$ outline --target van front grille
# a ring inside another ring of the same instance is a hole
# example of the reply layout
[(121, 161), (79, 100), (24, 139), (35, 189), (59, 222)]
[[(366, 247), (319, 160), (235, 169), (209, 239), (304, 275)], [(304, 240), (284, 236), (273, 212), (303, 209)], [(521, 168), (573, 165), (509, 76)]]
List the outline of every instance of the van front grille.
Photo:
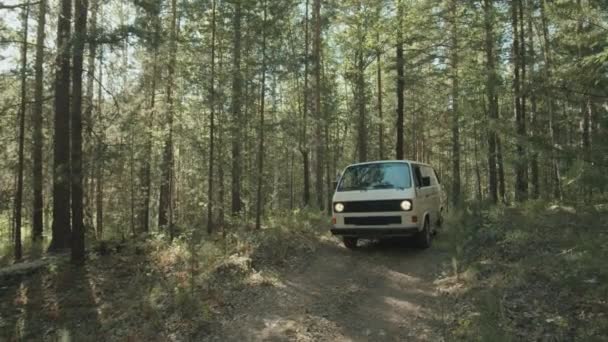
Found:
[(401, 224), (401, 216), (377, 216), (375, 217), (345, 217), (344, 220), (345, 224), (349, 225), (370, 226), (378, 225)]
[(382, 212), (401, 211), (400, 205), (403, 200), (376, 200), (374, 201), (362, 201), (342, 202), (344, 205), (344, 213), (352, 213), (375, 212)]

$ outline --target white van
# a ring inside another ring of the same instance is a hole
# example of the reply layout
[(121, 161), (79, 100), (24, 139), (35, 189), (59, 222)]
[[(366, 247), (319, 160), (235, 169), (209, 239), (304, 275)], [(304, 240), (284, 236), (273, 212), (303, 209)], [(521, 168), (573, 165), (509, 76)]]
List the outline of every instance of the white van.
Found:
[(402, 160), (368, 162), (350, 165), (343, 172), (337, 184), (333, 199), (332, 234), (342, 236), (346, 248), (355, 249), (359, 238), (415, 237), (418, 247), (427, 248), (431, 246), (431, 237), (442, 222), (442, 190), (436, 173), (431, 166), (419, 162)]

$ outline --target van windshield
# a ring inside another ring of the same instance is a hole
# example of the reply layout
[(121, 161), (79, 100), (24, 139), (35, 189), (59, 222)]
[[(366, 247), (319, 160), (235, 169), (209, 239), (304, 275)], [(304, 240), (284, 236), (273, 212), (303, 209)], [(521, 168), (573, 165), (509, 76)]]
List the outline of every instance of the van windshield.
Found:
[(380, 189), (405, 189), (411, 187), (411, 178), (409, 164), (396, 162), (392, 163), (374, 163), (350, 166), (346, 169), (340, 181), (337, 191), (375, 190)]

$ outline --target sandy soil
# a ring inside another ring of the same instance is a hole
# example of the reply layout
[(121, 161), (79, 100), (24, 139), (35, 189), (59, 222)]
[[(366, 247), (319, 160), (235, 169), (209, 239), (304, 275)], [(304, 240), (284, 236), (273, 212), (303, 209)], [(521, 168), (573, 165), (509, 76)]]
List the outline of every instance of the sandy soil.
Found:
[(444, 319), (447, 304), (439, 294), (434, 283), (448, 259), (448, 253), (437, 244), (426, 250), (420, 250), (409, 246), (407, 242), (361, 243), (356, 251), (347, 250), (334, 237), (322, 240), (315, 252), (299, 257), (296, 264), (278, 271), (276, 277), (279, 281), (273, 286), (248, 288), (233, 295), (225, 305), (231, 308), (222, 318), (213, 333), (204, 339), (211, 341), (443, 341)]
[(338, 239), (324, 235), (310, 243), (314, 248), (300, 250), (277, 266), (275, 258), (253, 264), (254, 270), (246, 269), (244, 278), (238, 278), (233, 286), (223, 279), (218, 282), (219, 293), (212, 289), (196, 293), (200, 300), (188, 305), (180, 301), (172, 286), (180, 283), (151, 266), (154, 262), (129, 250), (111, 256), (89, 260), (85, 268), (75, 268), (66, 263), (29, 275), (3, 279), (0, 283), (0, 341), (37, 341), (41, 340), (90, 341), (442, 341), (450, 305), (447, 297), (439, 295), (435, 281), (446, 268), (449, 255), (439, 242), (426, 250), (420, 250), (402, 242), (382, 243), (365, 242), (355, 251), (347, 250)]

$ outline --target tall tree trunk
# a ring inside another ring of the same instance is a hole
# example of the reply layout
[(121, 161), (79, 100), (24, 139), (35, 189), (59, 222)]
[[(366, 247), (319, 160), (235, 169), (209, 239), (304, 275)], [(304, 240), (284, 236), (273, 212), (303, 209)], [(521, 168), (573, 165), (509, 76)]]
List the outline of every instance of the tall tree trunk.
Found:
[(300, 140), (300, 148), (299, 148), (303, 161), (303, 181), (304, 179), (303, 188), (303, 202), (304, 206), (308, 206), (310, 203), (310, 175), (309, 150), (307, 142), (307, 138), (308, 134), (307, 131), (309, 100), (310, 100), (309, 93), (309, 83), (308, 79), (309, 73), (309, 0), (305, 0), (305, 20), (304, 18), (305, 25), (305, 40), (304, 63), (304, 78), (303, 99), (302, 130)]
[(474, 125), (474, 134), (473, 138), (474, 148), (474, 164), (476, 180), (476, 187), (477, 201), (481, 203), (483, 199), (481, 183), (481, 174), (479, 164), (478, 150), (478, 145), (481, 139), (479, 137), (476, 125)]
[[(95, 172), (95, 196), (96, 220), (95, 224), (96, 230), (96, 236), (98, 240), (103, 240), (104, 224), (103, 215), (104, 207), (103, 209), (104, 191), (104, 161), (102, 160), (103, 156), (103, 148), (99, 147), (96, 154), (96, 158), (100, 159), (97, 165)], [(102, 141), (98, 141), (99, 145), (103, 143)]]
[[(532, 18), (534, 8), (532, 1), (528, 0), (527, 13), (528, 54), (530, 67), (530, 74), (528, 77), (527, 89), (530, 95), (531, 110), (530, 115), (531, 136), (535, 139), (538, 134), (537, 123), (538, 125), (537, 100), (536, 90), (532, 82), (536, 81), (536, 56), (534, 44), (534, 32)], [(539, 168), (537, 148), (534, 146), (531, 152), (530, 171), (532, 190), (532, 198), (538, 199), (540, 195)]]
[[(136, 237), (136, 225), (135, 221), (136, 215), (136, 191), (135, 162), (135, 133), (133, 128), (134, 124), (134, 119), (129, 124), (129, 162), (130, 166), (129, 169), (130, 203), (130, 228), (132, 237)], [(130, 115), (134, 116), (135, 112)]]
[(321, 0), (314, 0), (314, 11), (313, 15), (315, 19), (313, 53), (314, 62), (315, 92), (315, 99), (314, 101), (316, 125), (315, 130), (315, 174), (316, 178), (315, 189), (317, 196), (317, 205), (320, 210), (324, 209), (323, 171), (324, 158), (323, 151), (323, 138), (322, 134), (324, 125), (322, 116), (321, 105), (321, 50), (322, 46), (321, 37)]
[(498, 185), (498, 194), (501, 201), (505, 204), (509, 203), (506, 192), (505, 178), (503, 157), (503, 153), (501, 139), (497, 133), (495, 142), (496, 146), (496, 159), (497, 163)]
[(404, 150), (403, 152), (404, 144), (404, 67), (403, 44), (403, 22), (403, 7), (401, 0), (397, 0), (398, 26), (397, 31), (396, 54), (397, 82), (396, 88), (397, 104), (397, 117), (396, 132), (397, 136), (396, 143), (396, 159), (400, 160), (404, 158)]
[(72, 0), (61, 0), (57, 29), (57, 54), (56, 59), (55, 82), (54, 144), (53, 151), (54, 160), (53, 171), (53, 210), (52, 239), (49, 247), (49, 251), (57, 251), (67, 248), (70, 244), (70, 172), (69, 168), (70, 146), (69, 124), (70, 120), (70, 47), (72, 4)]
[[(135, 138), (134, 129), (136, 113), (137, 112), (133, 111), (129, 114), (130, 117), (128, 123), (128, 132), (125, 137), (125, 144), (128, 140), (129, 170), (129, 178), (128, 182), (129, 186), (129, 227), (131, 232), (131, 236), (135, 238), (136, 232), (135, 224), (136, 208), (136, 193), (135, 162)], [(129, 39), (129, 35), (126, 35), (122, 41), (122, 49), (121, 53), (122, 61), (122, 88), (125, 92), (128, 87), (129, 51), (128, 53)], [(126, 0), (121, 0), (119, 8), (119, 25), (124, 28), (128, 19), (128, 13), (126, 9)], [(123, 240), (125, 235), (123, 228), (122, 232)]]
[(288, 149), (289, 167), (289, 181), (288, 185), (289, 197), (289, 209), (292, 210), (294, 209), (294, 177), (294, 154), (292, 150)]
[(261, 229), (261, 222), (263, 207), (263, 197), (262, 190), (263, 186), (264, 148), (264, 121), (266, 77), (266, 32), (265, 28), (267, 16), (267, 6), (265, 0), (263, 4), (264, 8), (264, 11), (262, 27), (262, 67), (261, 78), (259, 123), (258, 156), (257, 184), (256, 199), (256, 218), (255, 229), (257, 230)]
[(165, 137), (162, 166), (162, 170), (159, 203), (159, 229), (168, 228), (171, 241), (174, 237), (173, 224), (172, 196), (173, 190), (173, 170), (174, 166), (173, 143), (173, 126), (174, 108), (173, 101), (174, 79), (177, 44), (177, 0), (171, 0), (171, 7), (170, 38), (169, 42), (170, 46), (169, 57), (167, 67), (167, 81), (166, 93), (167, 113), (165, 129)]
[(71, 169), (72, 175), (71, 184), (72, 202), (71, 200), (72, 212), (71, 261), (77, 263), (83, 263), (85, 258), (83, 215), (82, 150), (82, 79), (84, 50), (86, 39), (86, 28), (88, 0), (75, 0), (75, 20), (73, 46), (72, 103), (71, 116), (71, 136), (72, 140), (71, 153)]
[(365, 66), (363, 58), (363, 41), (360, 41), (360, 51), (358, 51), (356, 55), (357, 75), (357, 97), (358, 119), (358, 134), (357, 141), (358, 161), (363, 162), (367, 161), (367, 142), (368, 138), (367, 133), (366, 105), (365, 82)]
[[(379, 47), (376, 52), (377, 79), (377, 98), (378, 120), (379, 120), (378, 127), (378, 137), (379, 151), (378, 156), (379, 160), (384, 160), (384, 133), (383, 110), (383, 106), (382, 99), (383, 95), (382, 86), (382, 74), (381, 55), (381, 51)], [(380, 46), (380, 35), (381, 34), (377, 33), (376, 38), (376, 43)]]
[(210, 139), (209, 154), (208, 191), (207, 220), (207, 233), (210, 234), (213, 232), (213, 206), (214, 202), (213, 197), (213, 178), (214, 170), (213, 166), (215, 162), (214, 158), (215, 120), (215, 47), (216, 25), (216, 0), (212, 0), (212, 20), (211, 24), (212, 28), (211, 39), (211, 67), (209, 99), (211, 109), (210, 122)]
[(525, 123), (525, 100), (523, 96), (521, 87), (522, 81), (525, 76), (525, 52), (521, 43), (521, 33), (520, 20), (521, 0), (511, 1), (513, 39), (512, 54), (514, 75), (512, 84), (514, 97), (515, 120), (516, 124), (515, 130), (517, 135), (516, 144), (516, 151), (517, 153), (515, 167), (515, 201), (520, 202), (527, 200), (527, 164), (525, 156), (526, 152), (525, 141), (526, 128)]
[(590, 163), (591, 159), (591, 120), (593, 116), (593, 105), (592, 100), (590, 96), (585, 96), (584, 103), (582, 107), (583, 123), (582, 138), (583, 154), (585, 162)]
[(105, 155), (104, 139), (105, 133), (103, 125), (103, 98), (102, 94), (103, 86), (103, 47), (101, 47), (99, 52), (98, 63), (99, 67), (97, 105), (97, 125), (101, 128), (95, 143), (94, 162), (94, 172), (93, 177), (95, 180), (95, 208), (96, 212), (95, 216), (96, 220), (95, 224), (96, 230), (96, 237), (99, 241), (103, 239), (104, 224), (103, 215), (104, 209), (103, 205), (104, 197), (104, 170), (105, 166), (104, 159)]
[(233, 21), (234, 40), (233, 51), (233, 63), (232, 98), (232, 170), (231, 209), (233, 215), (237, 215), (242, 211), (241, 188), (242, 149), (241, 142), (242, 138), (241, 107), (242, 80), (241, 69), (241, 21), (242, 9), (241, 0), (236, 0)]
[[(330, 146), (331, 142), (330, 133), (332, 118), (330, 112), (325, 112), (323, 116), (325, 124), (324, 127), (324, 144), (325, 166), (325, 209), (327, 213), (331, 213), (332, 209), (332, 201), (333, 191), (332, 187), (331, 166), (332, 157), (330, 151)], [(324, 66), (322, 71), (323, 75), (323, 79), (326, 79), (326, 70)]]
[(450, 0), (450, 6), (451, 28), (450, 37), (451, 75), (452, 87), (451, 91), (452, 99), (452, 162), (452, 203), (454, 207), (458, 207), (460, 203), (461, 182), (460, 171), (460, 148), (459, 125), (459, 80), (458, 69), (459, 65), (458, 46), (458, 28), (457, 24), (458, 20), (458, 9), (456, 0)]
[[(581, 143), (583, 150), (583, 159), (585, 163), (590, 163), (591, 157), (591, 121), (593, 109), (592, 100), (589, 95), (585, 95), (582, 100), (580, 108), (581, 108)], [(577, 33), (579, 37), (577, 47), (577, 54), (580, 60), (582, 60), (584, 56), (582, 41), (582, 35), (585, 34), (583, 26), (583, 19), (579, 19), (577, 25)], [(583, 184), (581, 191), (586, 201), (590, 200), (592, 187), (588, 184)], [(584, 15), (581, 0), (576, 0), (578, 15), (582, 17)]]
[[(330, 127), (329, 122), (331, 121), (330, 117), (326, 117), (327, 124), (325, 126), (325, 136), (324, 152), (326, 157), (325, 170), (325, 180), (326, 198), (326, 202), (325, 207), (328, 213), (331, 213), (332, 209), (332, 198), (333, 192), (332, 185), (331, 170), (331, 166), (330, 141)], [(330, 114), (326, 113), (327, 116)]]
[[(219, 201), (218, 219), (217, 224), (221, 227), (222, 231), (222, 235), (225, 239), (225, 234), (226, 234), (224, 222), (225, 210), (225, 204), (224, 169), (223, 147), (224, 127), (222, 123), (225, 122), (223, 113), (221, 105), (218, 114), (218, 158), (217, 156), (218, 164), (218, 203)], [(222, 69), (221, 63), (221, 59), (220, 57), (219, 69)]]
[[(557, 143), (557, 128), (555, 104), (552, 95), (548, 90), (545, 90), (544, 94), (545, 100), (548, 104), (549, 132), (551, 143), (550, 155), (551, 169), (551, 174), (553, 193), (553, 197), (556, 199), (561, 199), (562, 197), (560, 170), (558, 160)], [(549, 36), (549, 32), (546, 11), (546, 4), (545, 0), (540, 0), (540, 11), (543, 33), (542, 35), (543, 39), (544, 71), (544, 78), (547, 82), (551, 82), (552, 76), (552, 60)], [(550, 89), (546, 85), (545, 89)]]
[(44, 60), (44, 48), (46, 15), (47, 7), (46, 0), (40, 0), (38, 7), (38, 22), (36, 44), (35, 68), (34, 104), (32, 112), (32, 120), (33, 128), (32, 133), (33, 149), (32, 153), (33, 167), (33, 172), (32, 176), (33, 184), (33, 199), (32, 236), (32, 240), (41, 240), (43, 231), (43, 210), (44, 206), (43, 199), (43, 162), (42, 158), (43, 142), (42, 126), (43, 124), (43, 90), (44, 72), (43, 68)]
[[(87, 191), (83, 192), (84, 209), (84, 223), (85, 227), (93, 227), (92, 220), (93, 216), (92, 212), (94, 204), (94, 173), (96, 162), (94, 159), (93, 121), (94, 99), (94, 84), (96, 63), (95, 62), (97, 50), (97, 44), (95, 39), (89, 39), (89, 51), (87, 63), (87, 75), (85, 108), (83, 114), (83, 127), (85, 134), (83, 142), (83, 186), (87, 186)], [(97, 21), (99, 6), (99, 0), (92, 0), (90, 5), (91, 9), (89, 24), (89, 37), (96, 37), (97, 31)]]
[[(218, 174), (218, 215), (217, 226), (221, 227), (223, 240), (225, 242), (226, 234), (224, 221), (225, 217), (225, 193), (224, 172), (225, 162), (227, 158), (224, 157), (224, 139), (225, 129), (224, 122), (229, 122), (224, 115), (224, 107), (223, 96), (218, 96), (219, 99), (222, 99), (218, 106), (217, 121), (217, 148)], [(218, 68), (220, 75), (223, 69), (223, 53), (221, 41), (222, 35), (219, 35), (217, 44), (218, 54)], [(224, 95), (224, 89), (222, 81), (223, 77), (217, 77), (217, 83), (218, 93)], [(222, 17), (223, 12), (219, 11), (219, 16)], [(224, 248), (226, 246), (224, 242)]]
[(301, 151), (303, 160), (304, 182), (304, 206), (308, 206), (310, 203), (310, 154), (308, 149), (304, 149), (302, 150)]
[(147, 128), (144, 159), (141, 171), (142, 185), (142, 199), (140, 217), (141, 228), (143, 232), (148, 233), (150, 229), (149, 224), (150, 211), (151, 193), (151, 162), (150, 157), (152, 154), (153, 135), (156, 99), (157, 71), (159, 47), (160, 41), (160, 19), (156, 16), (154, 17), (155, 29), (152, 52), (152, 62), (150, 80), (150, 98), (148, 108)]
[(497, 180), (496, 159), (496, 148), (497, 142), (496, 127), (498, 119), (498, 101), (495, 88), (497, 81), (495, 62), (494, 47), (495, 42), (494, 33), (494, 6), (492, 0), (484, 0), (484, 20), (485, 42), (486, 64), (486, 72), (487, 76), (486, 83), (486, 95), (488, 99), (489, 110), (488, 111), (489, 116), (488, 139), (488, 167), (489, 197), (494, 204), (498, 202)]
[(23, 25), (23, 42), (21, 54), (21, 93), (19, 116), (18, 157), (18, 165), (17, 186), (15, 198), (14, 233), (14, 255), (16, 261), (22, 259), (22, 244), (21, 237), (22, 215), (23, 186), (24, 160), (24, 148), (25, 122), (27, 95), (27, 76), (26, 72), (27, 64), (28, 36), (30, 5), (28, 0), (23, 9), (23, 15), (22, 19)]

